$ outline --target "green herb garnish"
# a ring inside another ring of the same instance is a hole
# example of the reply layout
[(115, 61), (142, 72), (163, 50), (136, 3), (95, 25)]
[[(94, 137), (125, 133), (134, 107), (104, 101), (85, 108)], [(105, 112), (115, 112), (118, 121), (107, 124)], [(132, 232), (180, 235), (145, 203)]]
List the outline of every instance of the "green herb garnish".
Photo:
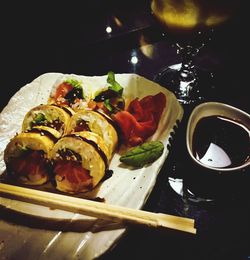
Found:
[(113, 112), (114, 108), (110, 102), (110, 99), (106, 99), (105, 101), (104, 99), (104, 103), (105, 107), (109, 110), (107, 111)]
[(32, 122), (32, 125), (37, 125), (45, 123), (47, 121), (46, 117), (43, 113), (40, 113), (36, 114), (36, 115)]
[(72, 87), (77, 88), (82, 88), (82, 86), (81, 82), (75, 79), (68, 79), (63, 82), (65, 82), (71, 85)]
[(120, 161), (128, 165), (135, 167), (142, 167), (145, 165), (153, 162), (161, 156), (163, 152), (164, 148), (164, 146), (162, 142), (158, 141), (149, 141), (151, 142), (146, 142), (129, 150), (123, 155), (120, 157)]
[(64, 81), (64, 82), (72, 86), (74, 88), (66, 94), (64, 98), (70, 103), (68, 104), (74, 104), (74, 103), (77, 98), (82, 99), (84, 99), (84, 95), (82, 86), (82, 82), (75, 79), (68, 79)]
[(122, 110), (120, 109), (124, 109), (125, 104), (124, 100), (122, 96), (123, 92), (123, 87), (115, 80), (115, 76), (114, 72), (110, 71), (109, 73), (108, 71), (107, 83), (109, 83), (110, 84), (107, 89), (104, 90), (99, 93), (95, 96), (94, 101), (99, 102), (104, 102), (104, 104), (107, 110), (111, 113), (117, 113), (115, 112)]
[(110, 71), (108, 73), (107, 83), (111, 84), (110, 85), (108, 88), (114, 91), (120, 96), (122, 96), (123, 91), (123, 87), (115, 80), (115, 76), (114, 72)]

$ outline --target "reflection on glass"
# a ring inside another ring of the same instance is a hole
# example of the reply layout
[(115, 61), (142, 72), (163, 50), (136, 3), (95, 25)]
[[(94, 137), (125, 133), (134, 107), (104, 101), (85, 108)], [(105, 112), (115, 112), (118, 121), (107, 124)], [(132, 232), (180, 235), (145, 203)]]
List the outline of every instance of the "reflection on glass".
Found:
[(213, 143), (210, 143), (209, 146), (204, 155), (202, 158), (200, 158), (198, 152), (196, 155), (196, 159), (197, 159), (202, 163), (208, 166), (212, 167), (216, 167), (220, 168), (222, 167), (226, 167), (232, 164), (232, 163), (227, 153), (224, 149), (217, 145)]
[(122, 27), (123, 25), (123, 24), (119, 17), (115, 16), (113, 16), (112, 19), (113, 19), (115, 24), (116, 24), (117, 27)]
[(154, 46), (153, 44), (148, 42), (147, 39), (146, 39), (144, 34), (141, 34), (139, 38), (140, 50), (144, 56), (150, 59), (153, 59), (154, 53)]
[(219, 168), (226, 168), (237, 167), (245, 163), (249, 159), (250, 153), (250, 135), (249, 131), (245, 126), (241, 124), (236, 121), (220, 116), (209, 116), (203, 118), (199, 120), (195, 129), (193, 137), (192, 151), (195, 158), (201, 162), (205, 166)]

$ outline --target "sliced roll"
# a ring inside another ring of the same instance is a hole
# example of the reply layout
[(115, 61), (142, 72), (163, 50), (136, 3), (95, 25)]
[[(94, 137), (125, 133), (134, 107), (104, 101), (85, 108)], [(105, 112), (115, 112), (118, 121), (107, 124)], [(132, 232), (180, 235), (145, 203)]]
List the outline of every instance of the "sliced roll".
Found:
[(63, 137), (56, 143), (51, 151), (50, 156), (53, 166), (53, 173), (57, 189), (64, 192), (71, 193), (76, 193), (88, 191), (95, 187), (101, 180), (103, 178), (108, 167), (108, 150), (101, 137), (94, 133), (87, 131), (83, 131), (81, 132), (67, 135)]
[(112, 119), (107, 116), (96, 111), (88, 110), (81, 110), (77, 112), (70, 118), (66, 132), (69, 133), (83, 131), (89, 131), (93, 132), (97, 134), (102, 138), (103, 138), (104, 142), (108, 148), (109, 152), (108, 153), (108, 159), (110, 159), (116, 148), (118, 144), (118, 136), (117, 131), (115, 127), (115, 124)]
[(70, 107), (75, 110), (81, 109), (87, 107), (87, 104), (90, 97), (90, 90), (85, 85), (83, 90), (83, 84), (82, 80), (78, 77), (71, 75), (72, 76), (67, 75), (69, 76), (63, 76), (57, 79), (57, 80), (52, 87), (52, 88), (48, 101), (49, 104), (65, 105)]
[(26, 114), (23, 121), (22, 126), (22, 130), (23, 132), (28, 131), (35, 127), (40, 126), (44, 126), (52, 128), (60, 133), (61, 137), (63, 135), (66, 129), (66, 125), (68, 124), (70, 118), (73, 114), (74, 112), (71, 108), (63, 106), (59, 106), (43, 104), (33, 108), (29, 111)]
[[(47, 130), (43, 129), (33, 129), (29, 132), (22, 133), (18, 134), (10, 140), (6, 147), (4, 151), (4, 159), (6, 166), (8, 176), (15, 180), (24, 184), (33, 185), (40, 185), (46, 183), (49, 179), (50, 170), (50, 166), (48, 158), (49, 153), (57, 139), (57, 138), (53, 133), (53, 129), (48, 128)], [(54, 134), (56, 131), (54, 129)]]

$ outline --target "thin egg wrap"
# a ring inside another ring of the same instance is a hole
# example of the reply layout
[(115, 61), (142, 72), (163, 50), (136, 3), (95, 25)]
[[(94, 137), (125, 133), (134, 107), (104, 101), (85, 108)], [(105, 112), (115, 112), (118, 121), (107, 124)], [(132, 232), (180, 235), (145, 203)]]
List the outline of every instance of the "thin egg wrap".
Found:
[(50, 160), (52, 161), (53, 169), (53, 174), (57, 189), (64, 192), (73, 193), (85, 192), (95, 187), (101, 180), (103, 178), (108, 167), (108, 149), (101, 137), (94, 133), (87, 131), (81, 131), (83, 132), (74, 133), (63, 136), (54, 146), (50, 154)]
[(115, 123), (112, 119), (107, 116), (96, 111), (88, 110), (81, 110), (77, 112), (71, 117), (67, 126), (66, 132), (69, 133), (77, 132), (82, 131), (90, 131), (97, 134), (98, 135), (104, 140), (104, 142), (108, 148), (108, 159), (112, 159), (111, 158), (118, 144), (118, 135), (117, 131), (115, 127)]
[(4, 159), (6, 166), (8, 176), (16, 180), (21, 183), (31, 185), (40, 185), (45, 183), (49, 180), (50, 172), (50, 165), (48, 157), (51, 150), (58, 138), (53, 134), (53, 129), (48, 128), (46, 129), (34, 129), (29, 132), (24, 132), (20, 133), (13, 137), (7, 145), (4, 151)]

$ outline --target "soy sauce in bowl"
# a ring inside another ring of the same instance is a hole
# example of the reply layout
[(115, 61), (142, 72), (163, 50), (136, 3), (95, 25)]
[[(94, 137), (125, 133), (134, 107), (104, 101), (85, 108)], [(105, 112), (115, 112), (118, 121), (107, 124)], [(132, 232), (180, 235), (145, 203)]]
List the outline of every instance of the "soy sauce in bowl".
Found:
[(193, 135), (192, 150), (193, 156), (201, 163), (206, 167), (219, 168), (232, 168), (240, 166), (244, 164), (249, 160), (250, 148), (250, 142), (249, 131), (246, 126), (238, 122), (226, 117), (222, 116), (208, 116), (200, 119), (197, 124), (194, 131)]
[(228, 201), (237, 200), (249, 196), (250, 170), (250, 114), (237, 108), (224, 103), (214, 102), (207, 102), (199, 105), (194, 108), (189, 118), (186, 133), (186, 143), (189, 157), (187, 160), (189, 171), (185, 174), (184, 182), (187, 189), (193, 194), (191, 197), (202, 198), (202, 201)]

